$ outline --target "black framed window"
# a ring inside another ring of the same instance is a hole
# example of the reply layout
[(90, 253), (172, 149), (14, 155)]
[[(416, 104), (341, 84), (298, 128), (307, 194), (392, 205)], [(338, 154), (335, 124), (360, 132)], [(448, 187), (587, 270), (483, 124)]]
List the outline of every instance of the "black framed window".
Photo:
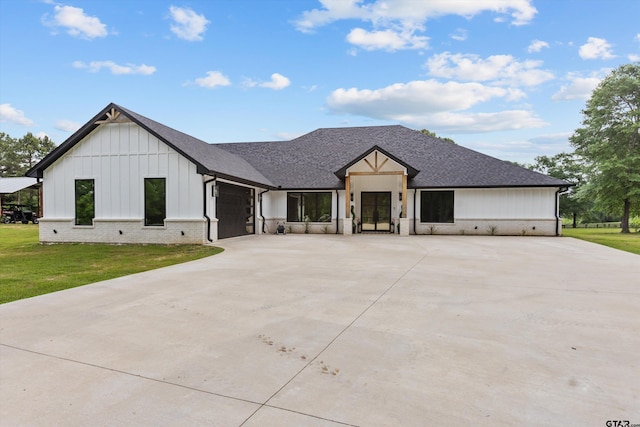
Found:
[(420, 220), (424, 223), (454, 223), (454, 191), (421, 191), (421, 200)]
[(75, 225), (92, 225), (95, 214), (95, 184), (93, 179), (79, 179), (75, 181)]
[(144, 178), (144, 185), (145, 209), (145, 226), (163, 226), (166, 215), (166, 178)]
[(330, 222), (332, 215), (332, 192), (289, 192), (287, 195), (287, 222), (301, 222), (305, 221), (316, 222)]

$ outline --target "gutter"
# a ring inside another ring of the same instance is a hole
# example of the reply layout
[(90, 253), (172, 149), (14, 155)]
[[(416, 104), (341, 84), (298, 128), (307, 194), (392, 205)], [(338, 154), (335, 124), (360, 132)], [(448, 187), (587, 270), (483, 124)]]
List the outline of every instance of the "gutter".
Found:
[(265, 219), (263, 215), (263, 203), (262, 205), (263, 194), (269, 192), (270, 190), (268, 189), (264, 191), (263, 191), (258, 194), (259, 202), (259, 211), (260, 217), (262, 221), (261, 233), (264, 234), (265, 232)]
[(339, 191), (337, 188), (336, 191), (336, 230), (335, 234), (337, 235), (338, 234), (339, 222)]
[(210, 242), (214, 242), (211, 238), (210, 228), (211, 226), (211, 219), (207, 214), (207, 195), (206, 188), (208, 183), (214, 182), (214, 184), (218, 177), (214, 175), (214, 178), (207, 180), (203, 182), (203, 215), (207, 221), (207, 240)]
[(560, 234), (560, 225), (559, 204), (559, 195), (564, 193), (568, 191), (569, 187), (559, 187), (557, 191), (555, 193), (556, 197), (555, 198), (555, 207), (556, 229), (556, 237), (561, 235)]
[(414, 206), (413, 213), (413, 221), (414, 231), (414, 235), (417, 235), (416, 222), (416, 197), (417, 189), (414, 189), (413, 202), (413, 208)]

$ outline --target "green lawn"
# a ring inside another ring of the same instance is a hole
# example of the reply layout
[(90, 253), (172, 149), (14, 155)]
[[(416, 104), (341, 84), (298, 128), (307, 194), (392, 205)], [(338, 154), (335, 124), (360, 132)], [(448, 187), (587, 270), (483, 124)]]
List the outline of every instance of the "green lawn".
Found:
[(116, 245), (94, 244), (66, 244), (42, 245), (38, 243), (38, 225), (0, 224), (0, 303), (21, 299), (69, 288), (202, 258), (222, 252), (222, 248), (200, 245)]
[(572, 237), (596, 243), (640, 255), (640, 233), (636, 232), (628, 234), (621, 234), (619, 228), (569, 228), (562, 229), (563, 236)]

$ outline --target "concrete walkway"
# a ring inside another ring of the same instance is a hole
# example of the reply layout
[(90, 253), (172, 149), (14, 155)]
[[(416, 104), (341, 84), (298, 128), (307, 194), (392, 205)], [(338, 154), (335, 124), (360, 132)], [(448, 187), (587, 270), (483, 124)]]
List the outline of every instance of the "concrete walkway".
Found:
[(468, 236), (379, 236), (289, 235), (244, 237), (222, 241), (225, 252), (214, 257), (7, 304), (0, 306), (0, 425), (52, 426), (175, 425), (256, 426), (603, 425), (610, 419), (640, 423), (640, 256), (568, 238)]

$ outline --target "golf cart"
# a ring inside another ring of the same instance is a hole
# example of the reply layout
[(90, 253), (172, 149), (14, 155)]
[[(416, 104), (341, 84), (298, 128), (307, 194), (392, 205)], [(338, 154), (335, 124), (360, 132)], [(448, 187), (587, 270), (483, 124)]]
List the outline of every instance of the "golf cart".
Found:
[(33, 212), (32, 207), (28, 205), (12, 204), (7, 204), (2, 206), (1, 211), (2, 222), (6, 224), (13, 223), (20, 223), (26, 224), (31, 221), (34, 225), (39, 223), (37, 214)]

